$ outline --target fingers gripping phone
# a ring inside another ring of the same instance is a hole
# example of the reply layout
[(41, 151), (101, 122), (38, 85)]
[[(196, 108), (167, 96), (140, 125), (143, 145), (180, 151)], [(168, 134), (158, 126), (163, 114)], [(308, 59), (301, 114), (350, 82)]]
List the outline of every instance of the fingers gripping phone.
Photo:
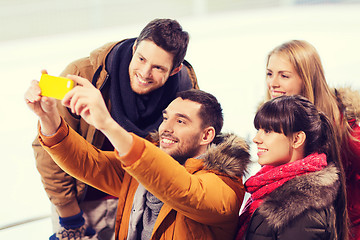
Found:
[(44, 96), (55, 98), (61, 100), (63, 99), (67, 92), (69, 92), (74, 86), (74, 81), (70, 79), (62, 77), (57, 77), (46, 74), (42, 74), (41, 78), (40, 79), (39, 86), (41, 89), (41, 95)]

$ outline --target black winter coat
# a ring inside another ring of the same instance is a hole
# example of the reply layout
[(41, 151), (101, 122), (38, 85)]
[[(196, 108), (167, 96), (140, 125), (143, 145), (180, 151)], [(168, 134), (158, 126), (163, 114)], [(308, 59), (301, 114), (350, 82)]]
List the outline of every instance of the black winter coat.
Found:
[(287, 182), (267, 196), (259, 208), (255, 211), (250, 220), (246, 235), (246, 240), (268, 240), (272, 239), (281, 240), (287, 239), (294, 240), (322, 239), (327, 240), (337, 239), (335, 223), (336, 215), (334, 208), (334, 201), (338, 193), (340, 184), (337, 168), (331, 165), (322, 170), (305, 175), (299, 176)]

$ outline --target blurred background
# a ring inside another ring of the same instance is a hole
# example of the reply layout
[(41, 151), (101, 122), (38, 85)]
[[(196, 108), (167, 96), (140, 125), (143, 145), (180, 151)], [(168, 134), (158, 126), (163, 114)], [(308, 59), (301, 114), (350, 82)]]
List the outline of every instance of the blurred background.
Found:
[[(176, 18), (190, 35), (190, 42), (186, 58), (194, 67), (201, 89), (213, 93), (220, 101), (224, 110), (225, 123), (224, 131), (237, 133), (251, 142), (255, 132), (252, 122), (256, 108), (265, 96), (265, 61), (267, 53), (276, 46), (288, 40), (297, 39), (306, 40), (315, 46), (321, 57), (329, 85), (333, 87), (348, 86), (360, 90), (360, 78), (358, 73), (360, 50), (360, 0), (181, 0), (168, 1), (164, 0), (76, 0), (49, 1), (41, 0), (0, 0), (0, 67), (1, 71), (0, 118), (0, 141), (1, 157), (0, 180), (2, 191), (0, 210), (0, 239), (47, 239), (52, 233), (50, 218), (50, 204), (41, 183), (40, 176), (36, 169), (31, 144), (36, 134), (37, 119), (24, 103), (23, 96), (32, 79), (40, 79), (40, 69), (47, 69), (50, 75), (58, 75), (70, 61), (89, 55), (92, 50), (108, 42), (137, 36), (145, 25), (154, 18)], [(249, 176), (257, 170), (256, 151), (252, 145), (253, 164)]]

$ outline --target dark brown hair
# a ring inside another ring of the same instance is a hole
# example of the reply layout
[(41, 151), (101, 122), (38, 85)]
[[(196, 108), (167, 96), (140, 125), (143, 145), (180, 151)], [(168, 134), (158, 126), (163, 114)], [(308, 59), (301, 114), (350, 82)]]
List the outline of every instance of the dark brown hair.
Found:
[(211, 126), (214, 127), (216, 135), (220, 133), (223, 126), (223, 115), (221, 105), (213, 95), (204, 91), (195, 89), (190, 89), (192, 90), (182, 91), (176, 95), (184, 100), (189, 100), (201, 104), (201, 109), (200, 107), (199, 115), (202, 120), (202, 127), (207, 127)]
[(172, 70), (180, 66), (184, 59), (186, 54), (187, 48), (189, 41), (189, 34), (183, 30), (181, 26), (176, 20), (168, 19), (155, 19), (148, 23), (145, 27), (141, 32), (137, 39), (137, 45), (144, 40), (149, 40), (154, 42), (158, 46), (170, 53), (173, 54), (173, 63)]

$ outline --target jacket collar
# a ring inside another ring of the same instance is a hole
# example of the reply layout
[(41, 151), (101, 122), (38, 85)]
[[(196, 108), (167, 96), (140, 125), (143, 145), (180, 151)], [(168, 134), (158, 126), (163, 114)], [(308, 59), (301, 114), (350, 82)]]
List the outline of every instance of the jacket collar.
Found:
[(104, 81), (108, 79), (107, 78), (108, 73), (106, 68), (105, 67), (106, 58), (114, 47), (127, 39), (124, 39), (124, 40), (116, 42), (110, 42), (92, 51), (90, 54), (89, 60), (94, 69), (93, 68), (94, 73), (98, 72), (97, 76), (96, 77), (96, 84), (95, 86), (99, 89), (102, 85), (103, 87)]

